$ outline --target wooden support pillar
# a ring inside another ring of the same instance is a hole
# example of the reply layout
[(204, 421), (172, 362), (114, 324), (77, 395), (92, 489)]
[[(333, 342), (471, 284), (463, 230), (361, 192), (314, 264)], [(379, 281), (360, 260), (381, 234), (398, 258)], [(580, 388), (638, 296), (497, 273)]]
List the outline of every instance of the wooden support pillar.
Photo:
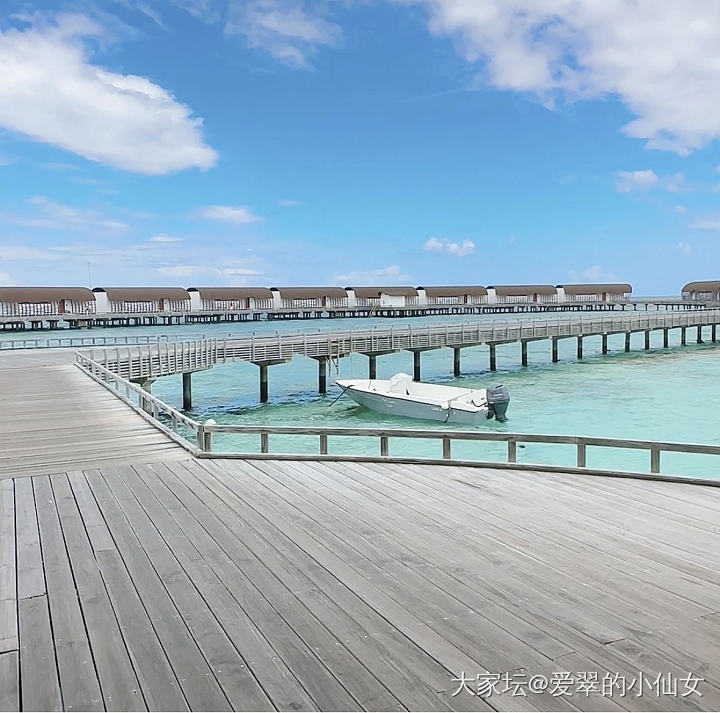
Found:
[(368, 354), (368, 360), (369, 358), (368, 367), (369, 379), (373, 380), (377, 378), (377, 355), (373, 354)]
[(625, 347), (625, 352), (629, 352), (630, 350), (631, 334), (630, 332), (626, 332), (625, 335), (625, 342), (624, 349)]
[(646, 330), (644, 334), (645, 334), (644, 339), (644, 346), (645, 350), (649, 350), (650, 348), (650, 331)]
[(496, 345), (493, 343), (489, 343), (489, 365), (491, 371), (495, 371), (497, 367), (496, 360)]
[(327, 394), (327, 371), (328, 357), (323, 356), (317, 358), (318, 364), (318, 389), (320, 394)]
[(417, 382), (421, 381), (421, 351), (413, 351), (413, 380)]
[(528, 367), (528, 343), (524, 339), (521, 343), (521, 363), (523, 367)]
[(603, 333), (602, 338), (602, 354), (607, 356), (608, 352), (608, 335)]
[(269, 399), (268, 374), (268, 364), (263, 364), (259, 364), (260, 372), (260, 399), (261, 403), (267, 403)]
[(552, 337), (551, 341), (552, 343), (552, 363), (558, 363), (558, 340), (556, 337)]
[(701, 344), (703, 343), (702, 334), (702, 326), (698, 324), (697, 329), (697, 335), (696, 342), (697, 344)]
[(583, 357), (583, 337), (578, 335), (577, 340), (577, 359), (582, 361)]
[(668, 348), (669, 344), (669, 328), (663, 328), (663, 346), (664, 348)]
[(192, 394), (191, 379), (192, 375), (190, 371), (182, 374), (182, 388), (183, 410), (192, 410)]
[(681, 345), (684, 346), (686, 345), (686, 334), (687, 328), (685, 327), (681, 327)]
[(455, 377), (459, 377), (461, 373), (461, 349), (458, 347), (453, 347), (453, 373)]

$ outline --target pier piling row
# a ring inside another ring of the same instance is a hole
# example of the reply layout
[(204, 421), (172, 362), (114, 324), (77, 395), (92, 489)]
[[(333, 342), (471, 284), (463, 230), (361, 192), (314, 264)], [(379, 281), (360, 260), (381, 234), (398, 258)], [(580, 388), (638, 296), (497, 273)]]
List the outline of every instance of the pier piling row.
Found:
[(558, 363), (558, 341), (574, 337), (577, 341), (577, 359), (583, 359), (584, 338), (601, 335), (603, 355), (608, 353), (608, 335), (624, 334), (624, 351), (630, 352), (632, 333), (644, 333), (644, 350), (650, 349), (651, 331), (663, 330), (663, 348), (669, 346), (669, 330), (679, 328), (681, 345), (687, 345), (687, 328), (696, 328), (696, 344), (703, 344), (703, 327), (711, 327), (711, 341), (716, 344), (717, 326), (720, 322), (720, 309), (691, 312), (671, 312), (648, 315), (629, 314), (612, 316), (452, 325), (307, 333), (264, 335), (222, 340), (199, 340), (192, 342), (165, 342), (144, 346), (92, 350), (93, 358), (121, 376), (137, 383), (173, 374), (183, 374), (183, 405), (186, 410), (192, 407), (191, 373), (212, 368), (217, 363), (246, 362), (256, 364), (260, 370), (259, 387), (261, 403), (269, 399), (269, 366), (288, 362), (296, 356), (310, 357), (318, 361), (318, 388), (320, 393), (327, 393), (327, 362), (357, 353), (368, 356), (368, 378), (377, 378), (377, 356), (408, 350), (413, 353), (413, 379), (421, 380), (422, 352), (446, 347), (453, 348), (453, 375), (461, 374), (461, 353), (463, 348), (487, 344), (489, 352), (489, 370), (497, 370), (497, 345), (520, 343), (522, 366), (528, 366), (528, 342), (550, 339), (552, 363)]

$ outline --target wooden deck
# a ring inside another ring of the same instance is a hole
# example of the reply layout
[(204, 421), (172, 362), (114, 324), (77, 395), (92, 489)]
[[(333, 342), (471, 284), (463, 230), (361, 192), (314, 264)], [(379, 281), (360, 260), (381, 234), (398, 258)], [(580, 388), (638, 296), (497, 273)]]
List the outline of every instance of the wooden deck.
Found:
[[(104, 465), (99, 469), (0, 480), (0, 709), (51, 710), (227, 709), (342, 710), (712, 710), (720, 708), (720, 489), (682, 484), (452, 467), (188, 459), (133, 466)], [(646, 678), (644, 696), (591, 694), (505, 693), (482, 698), (463, 692), (454, 697), (462, 671), (467, 679), (482, 673), (509, 674), (517, 683), (536, 675), (593, 673)], [(683, 679), (691, 672), (702, 679), (699, 695), (657, 696), (649, 684), (659, 675)]]
[(139, 416), (103, 387), (87, 377), (73, 364), (74, 352), (67, 350), (37, 350), (0, 353), (0, 478), (71, 470), (119, 462), (165, 460), (188, 457), (185, 451)]

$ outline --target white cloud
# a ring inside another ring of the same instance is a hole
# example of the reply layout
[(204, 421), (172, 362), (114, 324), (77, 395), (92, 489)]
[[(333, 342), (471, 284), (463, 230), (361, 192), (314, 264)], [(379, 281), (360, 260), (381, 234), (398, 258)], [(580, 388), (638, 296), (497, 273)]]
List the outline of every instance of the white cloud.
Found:
[(572, 270), (568, 272), (569, 277), (574, 281), (583, 282), (604, 282), (609, 283), (618, 282), (622, 279), (616, 275), (607, 271), (602, 266), (597, 265), (578, 271)]
[(172, 265), (170, 266), (165, 266), (157, 269), (158, 274), (165, 276), (183, 277), (206, 271), (204, 269), (198, 266), (188, 265)]
[(13, 286), (16, 284), (8, 273), (0, 272), (0, 286)]
[(295, 207), (299, 206), (304, 205), (304, 201), (299, 200), (287, 199), (282, 199), (278, 201), (278, 205), (282, 207)]
[(230, 35), (244, 35), (251, 47), (262, 49), (277, 59), (294, 68), (303, 68), (309, 66), (309, 59), (320, 47), (337, 45), (342, 35), (340, 27), (316, 14), (306, 11), (302, 0), (234, 0), (230, 4), (225, 32)]
[(193, 117), (190, 109), (176, 100), (168, 91), (144, 77), (110, 72), (92, 63), (89, 57), (91, 42), (104, 39), (104, 31), (98, 24), (79, 14), (60, 14), (54, 23), (37, 23), (24, 29), (12, 28), (0, 33), (0, 126), (40, 142), (47, 143), (97, 162), (137, 173), (158, 175), (194, 167), (205, 169), (215, 166), (217, 153), (203, 141), (201, 119)]
[(159, 234), (149, 238), (148, 242), (153, 243), (173, 243), (182, 242), (182, 238), (172, 236), (164, 234)]
[(532, 0), (395, 0), (400, 3), (426, 6), (430, 16), (429, 28), (435, 34), (454, 37), (465, 60), (478, 65), (484, 82), (500, 89), (536, 93), (548, 106), (559, 99), (573, 100), (618, 97), (636, 118), (622, 128), (626, 135), (646, 140), (649, 148), (675, 151), (684, 155), (720, 137), (720, 43), (716, 40), (720, 31), (720, 3), (709, 0)]
[(220, 19), (220, 14), (215, 0), (172, 0), (173, 4), (184, 10), (193, 16), (209, 24), (216, 22)]
[(703, 230), (720, 231), (720, 218), (702, 218), (694, 220), (690, 225), (690, 228), (693, 229)]
[(457, 256), (465, 256), (474, 252), (475, 248), (474, 242), (470, 240), (463, 240), (462, 243), (452, 242), (445, 239), (439, 240), (434, 237), (430, 237), (423, 246), (425, 251), (434, 252), (442, 252)]
[(690, 254), (692, 253), (692, 249), (691, 245), (682, 241), (679, 241), (676, 246), (679, 251), (686, 254)]
[(60, 259), (60, 255), (49, 250), (43, 250), (21, 245), (0, 245), (0, 260), (5, 261), (48, 261)]
[(211, 220), (226, 222), (237, 224), (250, 224), (260, 222), (265, 219), (260, 216), (256, 215), (250, 207), (246, 206), (235, 206), (211, 205), (200, 209), (197, 214), (199, 217)]
[(616, 182), (615, 187), (618, 192), (627, 193), (634, 191), (644, 191), (654, 189), (664, 190), (671, 193), (676, 193), (700, 188), (700, 186), (692, 186), (687, 180), (682, 172), (666, 176), (658, 176), (653, 170), (638, 170), (634, 171), (615, 171)]
[(675, 206), (674, 211), (679, 214), (683, 215), (687, 213), (687, 208), (683, 205), (679, 205)]
[(379, 285), (386, 283), (391, 285), (409, 280), (408, 275), (402, 273), (401, 269), (396, 265), (392, 265), (384, 268), (369, 270), (361, 270), (353, 271), (343, 274), (334, 275), (333, 281), (337, 284), (350, 285)]
[(258, 276), (263, 273), (255, 269), (240, 267), (220, 268), (202, 265), (197, 265), (175, 264), (161, 267), (157, 269), (157, 273), (163, 276), (181, 277), (185, 277), (204, 274), (219, 278), (232, 278)]
[(616, 181), (615, 187), (618, 192), (630, 192), (634, 190), (640, 190), (652, 188), (658, 185), (659, 179), (653, 170), (638, 170), (634, 171), (615, 171)]
[(123, 221), (105, 217), (98, 211), (73, 207), (52, 201), (43, 196), (36, 196), (27, 202), (34, 207), (33, 213), (13, 214), (4, 213), (0, 215), (5, 222), (24, 227), (53, 229), (71, 231), (100, 232), (121, 232), (126, 230), (130, 227)]

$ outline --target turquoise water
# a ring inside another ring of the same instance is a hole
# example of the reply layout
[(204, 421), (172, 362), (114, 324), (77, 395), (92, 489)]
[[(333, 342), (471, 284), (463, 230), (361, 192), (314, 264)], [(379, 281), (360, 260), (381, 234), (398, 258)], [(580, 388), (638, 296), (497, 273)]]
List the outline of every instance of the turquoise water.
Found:
[[(623, 353), (624, 335), (609, 337), (610, 355), (600, 355), (600, 337), (584, 339), (584, 361), (575, 359), (576, 340), (560, 340), (558, 365), (550, 363), (550, 341), (529, 343), (529, 368), (520, 367), (520, 345), (512, 344), (498, 346), (498, 371), (489, 372), (487, 346), (463, 349), (461, 378), (452, 378), (452, 349), (425, 352), (422, 357), (422, 380), (478, 388), (504, 383), (512, 393), (508, 423), (489, 421), (484, 428), (508, 432), (583, 435), (635, 439), (720, 444), (720, 345), (704, 344), (679, 348), (679, 330), (673, 330), (668, 350), (661, 348), (662, 332), (652, 334), (651, 351), (643, 351), (643, 334), (634, 334), (631, 353)], [(258, 402), (258, 368), (249, 364), (224, 365), (193, 375), (193, 417), (203, 420), (213, 418), (219, 423), (245, 424), (450, 429), (450, 425), (380, 415), (358, 406), (345, 395), (335, 402), (340, 390), (332, 383), (335, 378), (367, 377), (367, 358), (354, 354), (328, 369), (329, 393), (324, 398), (317, 394), (317, 363), (304, 357), (270, 368), (270, 403), (261, 407)], [(676, 454), (662, 454), (662, 472), (720, 479), (720, 457)], [(588, 467), (649, 470), (649, 455), (645, 452), (589, 448), (587, 455)], [(575, 447), (528, 444), (518, 450), (518, 461), (564, 465), (574, 465)], [(505, 444), (455, 442), (452, 455), (474, 459), (504, 460), (506, 451)], [(391, 455), (440, 456), (441, 442), (393, 439), (390, 446)], [(271, 436), (271, 450), (290, 453), (317, 452), (317, 437)], [(330, 438), (331, 453), (377, 454), (378, 439)], [(259, 437), (216, 434), (214, 450), (259, 452)], [(378, 358), (378, 378), (388, 378), (399, 371), (412, 372), (412, 355), (407, 351)], [(181, 377), (168, 377), (156, 381), (152, 392), (173, 406), (181, 407)], [(372, 320), (347, 320), (320, 324), (325, 328), (368, 328)], [(465, 320), (460, 316), (421, 319), (411, 323), (477, 321), (478, 316)], [(242, 325), (249, 327), (285, 331), (298, 324)], [(207, 335), (228, 331), (227, 325), (213, 325), (202, 329)], [(406, 320), (376, 322), (385, 326), (407, 324)], [(300, 325), (308, 329), (319, 324), (315, 322)], [(688, 340), (696, 334), (688, 330)]]

